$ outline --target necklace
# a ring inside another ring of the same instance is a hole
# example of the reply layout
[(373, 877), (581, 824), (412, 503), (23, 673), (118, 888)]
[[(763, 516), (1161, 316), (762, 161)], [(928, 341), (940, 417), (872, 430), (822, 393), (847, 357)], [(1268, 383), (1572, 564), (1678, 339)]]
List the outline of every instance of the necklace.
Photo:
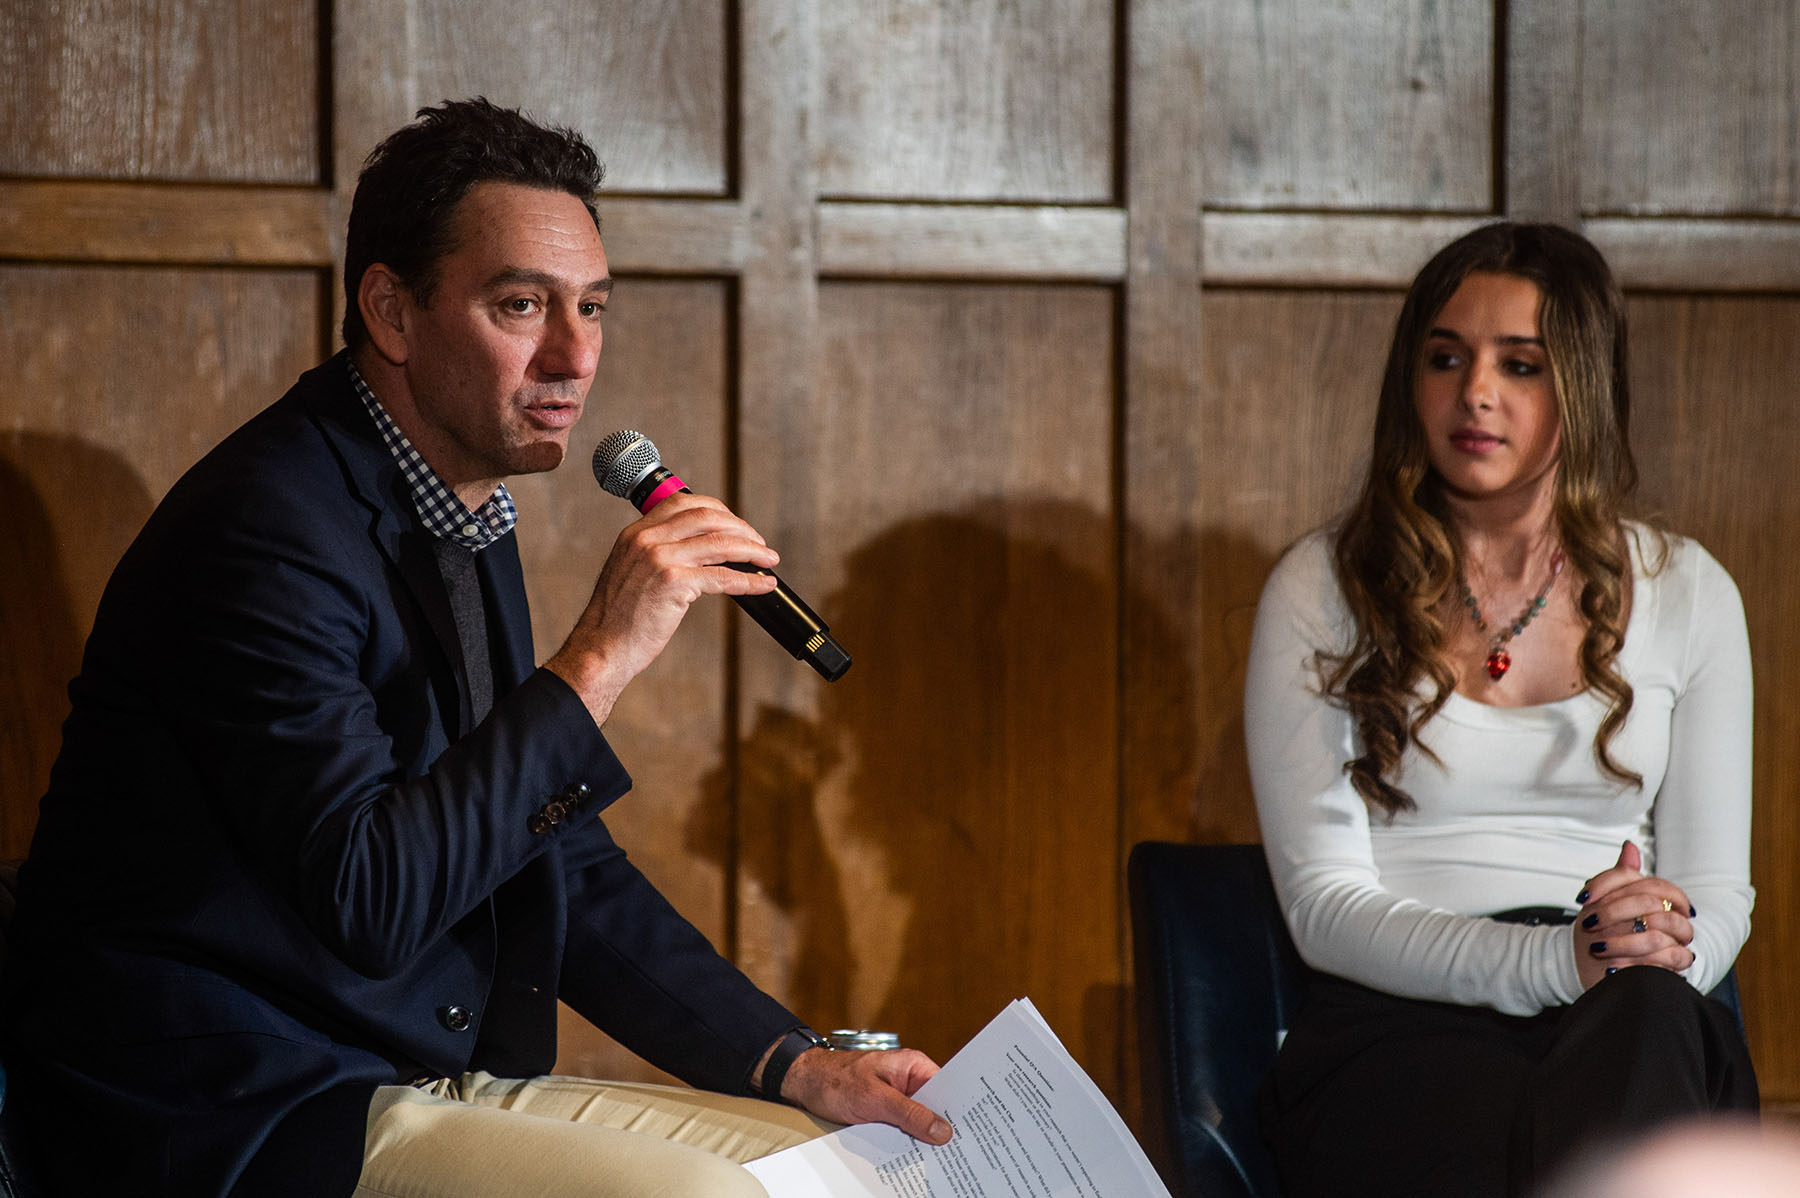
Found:
[[(1505, 648), (1511, 640), (1520, 635), (1540, 611), (1546, 607), (1548, 595), (1565, 565), (1565, 556), (1560, 548), (1552, 553), (1549, 579), (1512, 622), (1504, 626), (1493, 636), (1485, 665), (1490, 678), (1498, 683), (1511, 667), (1511, 659)], [(1478, 630), (1484, 634), (1490, 631), (1489, 625), (1481, 613), (1475, 596), (1467, 581), (1462, 579), (1463, 602)]]

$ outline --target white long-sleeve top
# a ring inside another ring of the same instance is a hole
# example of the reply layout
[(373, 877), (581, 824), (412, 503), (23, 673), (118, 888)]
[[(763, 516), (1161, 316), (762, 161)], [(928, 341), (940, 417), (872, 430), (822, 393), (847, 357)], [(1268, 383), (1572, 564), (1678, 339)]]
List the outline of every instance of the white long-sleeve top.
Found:
[(1572, 1002), (1581, 994), (1569, 927), (1502, 924), (1480, 916), (1524, 905), (1573, 909), (1584, 881), (1613, 865), (1627, 838), (1639, 845), (1645, 869), (1680, 885), (1697, 909), (1689, 981), (1704, 992), (1721, 980), (1748, 934), (1754, 892), (1749, 879), (1752, 683), (1747, 635), (1739, 592), (1725, 570), (1696, 542), (1670, 534), (1660, 570), (1655, 534), (1632, 525), (1633, 602), (1617, 667), (1634, 689), (1634, 707), (1610, 747), (1614, 760), (1644, 776), (1641, 790), (1601, 772), (1592, 746), (1606, 703), (1589, 692), (1544, 705), (1502, 709), (1453, 694), (1420, 736), (1442, 764), (1409, 745), (1394, 781), (1417, 805), (1389, 821), (1371, 813), (1343, 767), (1361, 754), (1360, 737), (1348, 712), (1322, 696), (1315, 652), (1343, 652), (1352, 642), (1352, 625), (1332, 568), (1330, 534), (1314, 533), (1283, 556), (1265, 586), (1256, 617), (1246, 688), (1246, 726), (1254, 797), (1275, 888), (1296, 946), (1310, 966), (1401, 996), (1490, 1007), (1517, 1016)]

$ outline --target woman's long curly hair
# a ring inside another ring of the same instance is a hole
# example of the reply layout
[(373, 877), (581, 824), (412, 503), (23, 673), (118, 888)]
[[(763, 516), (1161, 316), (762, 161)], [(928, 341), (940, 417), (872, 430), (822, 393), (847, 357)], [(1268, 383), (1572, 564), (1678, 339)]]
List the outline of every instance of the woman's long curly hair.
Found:
[[(1601, 254), (1585, 238), (1559, 226), (1502, 222), (1480, 227), (1437, 252), (1414, 280), (1397, 321), (1378, 404), (1369, 472), (1359, 497), (1340, 525), (1335, 540), (1335, 572), (1355, 625), (1355, 641), (1346, 653), (1318, 655), (1326, 695), (1347, 708), (1359, 728), (1362, 754), (1345, 766), (1362, 798), (1389, 818), (1415, 805), (1390, 779), (1406, 749), (1448, 700), (1456, 679), (1446, 657), (1462, 564), (1462, 546), (1448, 519), (1441, 481), (1432, 469), (1415, 399), (1427, 336), (1438, 314), (1470, 272), (1491, 272), (1527, 278), (1540, 290), (1539, 320), (1557, 397), (1561, 442), (1555, 472), (1554, 520), (1567, 560), (1582, 581), (1578, 603), (1586, 628), (1579, 654), (1583, 683), (1609, 703), (1595, 739), (1595, 754), (1604, 773), (1640, 787), (1643, 779), (1614, 761), (1608, 749), (1632, 706), (1632, 689), (1614, 666), (1624, 637), (1630, 561), (1622, 523), (1638, 476), (1628, 443), (1627, 329), (1621, 294)], [(1434, 690), (1422, 703), (1419, 694), (1426, 679)]]

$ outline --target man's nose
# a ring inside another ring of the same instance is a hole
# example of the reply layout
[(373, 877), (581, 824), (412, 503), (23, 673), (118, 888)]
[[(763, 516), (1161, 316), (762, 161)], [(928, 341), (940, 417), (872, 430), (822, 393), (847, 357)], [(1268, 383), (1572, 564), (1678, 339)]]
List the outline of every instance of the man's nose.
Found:
[(547, 319), (544, 338), (540, 344), (537, 359), (538, 368), (546, 375), (559, 378), (587, 378), (595, 372), (602, 343), (601, 327), (598, 322), (585, 319), (576, 311), (553, 311)]

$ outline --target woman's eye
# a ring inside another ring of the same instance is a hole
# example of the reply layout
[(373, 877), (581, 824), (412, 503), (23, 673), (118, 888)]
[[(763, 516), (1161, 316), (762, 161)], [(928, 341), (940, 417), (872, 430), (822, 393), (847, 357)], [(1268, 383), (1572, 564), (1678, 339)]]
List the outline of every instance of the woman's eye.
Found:
[(1539, 374), (1542, 368), (1535, 362), (1516, 360), (1508, 362), (1508, 370), (1513, 374), (1520, 377), (1530, 377)]
[(1435, 370), (1448, 370), (1460, 365), (1460, 356), (1450, 351), (1440, 350), (1429, 353), (1426, 360), (1429, 367)]

